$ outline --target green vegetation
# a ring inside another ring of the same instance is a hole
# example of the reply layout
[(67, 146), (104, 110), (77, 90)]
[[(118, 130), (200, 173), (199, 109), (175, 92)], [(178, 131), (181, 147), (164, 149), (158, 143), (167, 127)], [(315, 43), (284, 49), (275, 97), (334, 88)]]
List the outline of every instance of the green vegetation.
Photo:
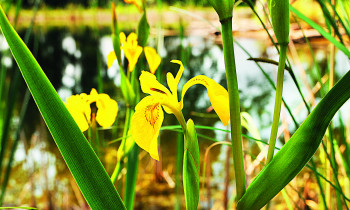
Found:
[[(264, 2), (245, 1), (245, 8), (238, 7), (243, 3), (226, 0), (184, 1), (175, 3), (192, 11), (166, 6), (174, 2), (163, 1), (149, 2), (143, 0), (117, 1), (44, 1), (35, 0), (32, 12), (30, 2), (20, 0), (16, 2), (2, 2), (0, 13), (0, 25), (4, 46), (0, 47), (0, 185), (0, 208), (12, 208), (14, 201), (5, 199), (18, 192), (18, 208), (30, 209), (54, 207), (57, 197), (64, 195), (67, 206), (62, 202), (60, 208), (89, 207), (93, 209), (136, 209), (140, 207), (157, 206), (154, 194), (168, 202), (172, 198), (171, 208), (195, 210), (199, 208), (250, 209), (272, 208), (305, 209), (309, 208), (320, 209), (347, 209), (350, 201), (350, 127), (349, 110), (339, 111), (350, 97), (350, 71), (341, 69), (350, 67), (350, 25), (349, 18), (350, 4), (343, 0), (320, 0), (290, 5), (288, 0), (271, 0)], [(269, 49), (262, 54), (263, 58), (252, 57), (258, 50), (249, 51), (240, 43), (235, 23), (241, 18), (234, 13), (247, 10), (261, 28), (248, 29), (269, 39), (269, 46), (279, 58), (277, 62), (266, 56)], [(262, 85), (275, 91), (274, 100), (266, 102), (263, 96), (261, 110), (253, 110), (259, 103), (253, 100), (248, 105), (244, 99), (263, 89), (253, 89), (260, 79), (256, 71), (250, 83), (239, 79), (245, 72), (239, 71), (242, 52), (249, 57), (249, 62), (257, 66), (263, 78)], [(66, 27), (68, 23), (74, 23), (81, 36), (64, 35), (62, 43), (56, 40), (46, 49), (38, 43), (43, 40), (33, 33), (40, 24), (52, 27)], [(37, 125), (32, 117), (28, 123), (26, 118), (35, 108), (30, 106), (30, 93), (55, 143), (50, 145), (58, 158), (50, 162), (49, 153), (38, 158), (42, 148), (51, 138), (43, 137), (44, 129), (34, 128), (28, 140), (23, 140), (28, 126)], [(48, 67), (62, 66), (61, 78), (51, 77), (37, 60), (44, 55)], [(315, 51), (309, 39), (315, 39), (313, 33), (327, 46), (323, 61)], [(311, 5), (318, 9), (321, 19), (317, 21), (300, 10)], [(13, 177), (30, 184), (29, 192), (19, 193), (15, 188), (20, 187)], [(211, 184), (219, 181), (217, 189), (223, 200), (211, 196)], [(217, 156), (222, 161), (210, 160), (218, 145), (223, 149)], [(78, 39), (86, 39), (90, 32), (96, 40), (82, 45)], [(208, 51), (204, 37), (219, 44)], [(50, 199), (37, 204), (35, 196), (40, 193)], [(68, 93), (65, 99), (61, 90), (54, 87), (58, 80)], [(287, 80), (292, 84), (295, 92), (283, 92)], [(297, 106), (291, 102), (294, 97), (298, 99), (303, 115), (296, 112)], [(19, 69), (13, 69), (9, 63), (10, 51)], [(45, 181), (45, 189), (33, 180), (37, 177)], [(308, 51), (309, 57), (301, 62), (301, 51)], [(24, 193), (30, 195), (31, 202), (21, 202)], [(61, 174), (56, 171), (61, 167), (69, 169), (69, 173)], [(61, 45), (65, 52), (58, 55), (54, 49)], [(98, 28), (108, 24), (107, 36)], [(93, 82), (87, 85), (81, 75), (85, 75)], [(57, 181), (59, 176), (66, 178), (65, 185)], [(21, 29), (25, 30), (23, 41), (18, 33)], [(92, 53), (94, 58), (83, 57), (83, 53)], [(36, 158), (41, 161), (40, 170), (35, 165)], [(83, 24), (94, 27), (91, 31), (84, 29)], [(150, 202), (140, 201), (144, 197), (151, 197)], [(198, 84), (206, 89), (191, 88)], [(272, 66), (277, 72), (267, 73)], [(65, 63), (61, 64), (58, 60), (61, 55)], [(23, 175), (23, 171), (28, 171), (29, 178)], [(307, 73), (303, 69), (303, 64), (308, 66)], [(212, 167), (221, 170), (218, 175)], [(278, 76), (275, 83), (271, 75)], [(185, 33), (186, 28), (196, 25)], [(183, 17), (192, 17), (184, 22)], [(40, 23), (40, 18), (49, 19)], [(169, 29), (168, 37), (163, 34)], [(297, 45), (300, 40), (306, 44)], [(201, 54), (200, 48), (208, 54)], [(168, 187), (162, 189), (162, 182)], [(21, 83), (21, 75), (26, 83)]]

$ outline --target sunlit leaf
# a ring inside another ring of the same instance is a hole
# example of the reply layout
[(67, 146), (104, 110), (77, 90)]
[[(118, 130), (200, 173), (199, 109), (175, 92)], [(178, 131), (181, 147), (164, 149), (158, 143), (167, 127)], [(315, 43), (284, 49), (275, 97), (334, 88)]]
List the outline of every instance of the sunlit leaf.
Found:
[(98, 158), (94, 152), (67, 109), (41, 68), (31, 53), (8, 21), (1, 7), (0, 8), (0, 23), (1, 29), (7, 41), (13, 55), (40, 111), (66, 163), (86, 200), (92, 209), (125, 209), (123, 202)]
[(276, 195), (299, 173), (308, 162), (318, 148), (328, 126), (334, 115), (340, 108), (350, 97), (350, 72), (348, 72), (329, 92), (319, 103), (294, 134), (291, 138), (274, 157), (267, 167), (262, 170), (248, 187), (246, 192), (237, 204), (237, 209), (260, 209)]
[(149, 32), (150, 28), (149, 24), (147, 20), (147, 17), (146, 12), (144, 12), (139, 22), (137, 30), (138, 40), (140, 46), (144, 47), (146, 46), (149, 35)]
[(312, 20), (308, 18), (293, 7), (290, 4), (289, 9), (289, 10), (295, 14), (300, 18), (307, 23), (312, 27), (318, 31), (322, 36), (328, 40), (333, 44), (346, 55), (350, 58), (350, 51), (342, 44), (334, 38), (331, 34), (327, 32), (320, 26), (316, 23), (312, 21)]

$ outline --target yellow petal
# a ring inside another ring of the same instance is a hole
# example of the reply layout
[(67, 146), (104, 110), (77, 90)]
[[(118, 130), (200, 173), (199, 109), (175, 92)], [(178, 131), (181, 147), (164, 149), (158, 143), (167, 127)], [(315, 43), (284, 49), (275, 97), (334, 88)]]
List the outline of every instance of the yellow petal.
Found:
[(177, 88), (178, 84), (176, 82), (174, 77), (172, 73), (168, 72), (166, 76), (167, 80), (167, 83), (170, 90), (173, 95), (177, 98)]
[(142, 73), (140, 77), (140, 85), (143, 92), (146, 93), (150, 94), (155, 97), (156, 97), (160, 105), (164, 105), (163, 107), (165, 111), (169, 114), (171, 114), (178, 111), (181, 111), (180, 103), (179, 103), (176, 95), (170, 93), (170, 91), (165, 87), (157, 81), (156, 76), (150, 73), (151, 72), (142, 71)]
[(89, 95), (84, 94), (86, 93), (79, 94), (90, 104), (96, 102), (98, 98), (98, 94), (99, 95), (96, 89), (94, 88), (92, 88)]
[(138, 59), (142, 52), (142, 47), (140, 46), (136, 46), (136, 49), (126, 48), (122, 47), (122, 48), (124, 51), (125, 55), (128, 60), (129, 64), (129, 70), (131, 73), (134, 69), (138, 60)]
[(120, 32), (119, 36), (120, 42), (123, 46), (124, 43), (126, 43), (126, 36), (124, 32)]
[(159, 160), (158, 149), (158, 141), (157, 141), (160, 129), (164, 118), (164, 114), (159, 102), (155, 97), (151, 96), (147, 96), (138, 103), (135, 108), (135, 112), (132, 117), (131, 124), (131, 134), (133, 138), (138, 145), (139, 146), (150, 154), (153, 159)]
[(138, 59), (142, 52), (142, 47), (138, 45), (137, 36), (134, 32), (130, 33), (127, 38), (125, 38), (125, 34), (122, 32), (118, 35), (120, 36), (120, 40), (122, 44), (121, 48), (124, 52), (125, 56), (128, 60), (129, 64), (129, 71), (132, 72), (138, 60)]
[(161, 57), (159, 56), (154, 48), (148, 46), (144, 48), (145, 56), (149, 65), (150, 70), (152, 74), (155, 74), (155, 72), (159, 66), (161, 62)]
[(140, 85), (143, 92), (146, 93), (150, 94), (159, 98), (163, 98), (171, 96), (171, 94), (167, 88), (157, 81), (156, 76), (150, 73), (151, 72), (142, 71), (140, 78)]
[(127, 43), (131, 45), (131, 46), (135, 48), (138, 44), (137, 40), (138, 38), (136, 33), (132, 32), (128, 35), (127, 39)]
[[(176, 83), (176, 87), (173, 88), (176, 89), (177, 89), (177, 87), (183, 73), (184, 69), (183, 63), (179, 60), (173, 60), (170, 62), (175, 63), (180, 65), (180, 67), (175, 78), (174, 86)], [(172, 92), (172, 89), (171, 90)]]
[(116, 101), (112, 99), (106, 94), (99, 94), (97, 99), (96, 102), (97, 111), (96, 116), (96, 120), (100, 126), (102, 126), (104, 128), (112, 126), (117, 116), (118, 110), (118, 105)]
[(82, 132), (86, 131), (89, 127), (89, 123), (90, 119), (91, 111), (89, 104), (79, 95), (73, 95), (67, 99), (67, 101), (65, 104), (70, 113), (75, 121)]
[(116, 52), (112, 51), (108, 54), (107, 59), (107, 66), (109, 69), (117, 58), (115, 53)]
[(201, 84), (207, 88), (209, 99), (214, 109), (218, 115), (223, 124), (226, 126), (228, 122), (230, 117), (229, 106), (229, 98), (228, 93), (225, 88), (220, 85), (213, 80), (203, 75), (200, 75), (193, 78), (187, 82), (184, 86), (182, 90), (181, 104), (183, 104), (183, 98), (188, 88), (196, 84)]
[(177, 88), (182, 75), (184, 70), (184, 67), (181, 61), (177, 60), (173, 60), (170, 62), (179, 64), (180, 66), (180, 67), (175, 79), (173, 76), (169, 71), (167, 74), (167, 81), (169, 88), (176, 99), (177, 100), (178, 100), (177, 95)]

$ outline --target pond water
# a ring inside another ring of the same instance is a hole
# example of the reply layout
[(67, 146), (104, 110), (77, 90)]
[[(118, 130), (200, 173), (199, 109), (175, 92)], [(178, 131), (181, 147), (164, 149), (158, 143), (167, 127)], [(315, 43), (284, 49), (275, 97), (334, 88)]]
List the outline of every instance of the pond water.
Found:
[[(103, 90), (118, 102), (120, 113), (114, 129), (100, 130), (100, 134), (104, 136), (105, 143), (103, 145), (104, 155), (101, 159), (105, 166), (108, 173), (112, 173), (116, 159), (116, 153), (119, 143), (107, 144), (112, 140), (121, 137), (125, 111), (125, 104), (119, 88), (120, 82), (120, 76), (117, 64), (107, 70), (106, 61), (107, 54), (113, 49), (109, 27), (82, 27), (74, 29), (50, 27), (52, 28), (35, 28), (29, 47), (34, 53), (39, 63), (63, 100), (64, 102), (71, 94), (89, 93), (92, 88), (97, 88), (97, 72), (101, 69), (103, 81)], [(44, 123), (33, 101), (31, 101), (26, 118), (21, 140), (18, 146), (5, 200), (5, 205), (35, 205), (40, 208), (46, 208), (52, 206), (59, 208), (82, 208), (86, 205), (80, 193)], [(254, 61), (246, 60), (250, 57), (267, 57), (278, 61), (278, 54), (266, 39), (259, 39), (243, 37), (236, 37), (236, 41), (252, 55), (250, 56), (241, 48), (236, 45), (235, 51), (241, 106), (241, 110), (250, 114), (263, 140), (268, 139), (271, 125), (275, 92)], [(211, 34), (207, 36), (187, 36), (181, 41), (180, 36), (170, 36), (164, 37), (164, 43), (159, 52), (162, 58), (161, 71), (164, 78), (167, 72), (177, 73), (178, 66), (169, 62), (173, 59), (182, 59), (185, 64), (185, 70), (179, 88), (188, 80), (194, 76), (202, 74), (208, 76), (226, 87), (225, 72), (222, 47), (219, 41), (221, 37)], [(144, 174), (139, 178), (136, 190), (136, 199), (135, 208), (142, 209), (146, 206), (153, 205), (152, 209), (172, 209), (174, 204), (174, 190), (170, 182), (162, 183), (154, 187), (152, 183), (155, 172), (154, 163), (146, 152), (140, 152), (139, 174)], [(219, 120), (214, 111), (210, 110), (210, 102), (204, 87), (198, 85), (191, 88), (185, 96), (184, 113), (186, 119), (192, 118), (196, 125), (213, 126), (226, 129)], [(169, 173), (170, 179), (174, 180), (177, 132), (169, 131), (162, 131), (160, 135), (162, 160), (161, 165), (163, 171)], [(211, 154), (212, 170), (211, 187), (213, 191), (213, 200), (218, 200), (215, 196), (221, 195), (224, 183), (224, 164), (226, 157), (226, 146), (219, 146), (212, 150)], [(306, 70), (306, 79), (312, 88), (316, 83), (315, 69), (310, 65), (311, 59), (307, 46), (303, 45), (297, 45), (300, 63), (292, 59), (293, 68), (305, 97), (308, 98), (307, 88), (302, 79), (302, 74), (298, 71), (299, 66)], [(284, 90), (283, 94), (288, 105), (294, 111), (303, 102), (289, 74), (286, 72)], [(326, 70), (328, 43), (322, 42), (312, 44), (315, 51), (316, 57), (321, 65), (322, 71)], [(346, 58), (341, 52), (337, 52), (336, 69), (339, 77), (350, 69), (350, 65)], [(198, 130), (198, 133), (221, 141), (227, 139), (226, 133), (220, 131)], [(262, 68), (274, 79), (277, 73), (277, 66), (269, 64), (261, 64)], [(202, 162), (205, 150), (214, 141), (199, 137)], [(290, 131), (294, 132), (295, 128), (288, 113), (283, 108), (282, 116), (285, 120)], [(10, 75), (16, 68), (14, 62), (9, 55), (2, 58), (2, 63), (11, 68)], [(307, 110), (303, 106), (295, 116), (299, 124), (307, 117)], [(166, 114), (164, 125), (176, 125), (176, 119), (171, 115)], [(342, 109), (344, 121), (349, 121), (349, 102)], [(18, 123), (18, 115), (21, 102), (19, 102), (12, 122), (14, 129)], [(156, 36), (150, 36), (148, 45), (154, 47), (159, 43)], [(21, 101), (26, 88), (23, 82), (19, 96)], [(3, 37), (0, 38), (1, 49), (4, 53), (6, 49)], [(205, 199), (201, 197), (201, 207), (204, 208), (207, 204)], [(231, 184), (235, 181), (231, 170)], [(316, 100), (320, 99), (320, 94), (316, 92)], [(181, 55), (181, 43), (185, 51)], [(255, 144), (250, 140), (246, 140), (251, 145)], [(288, 54), (291, 59), (293, 54)], [(282, 146), (280, 141), (277, 146)], [(230, 192), (234, 191), (231, 186)]]

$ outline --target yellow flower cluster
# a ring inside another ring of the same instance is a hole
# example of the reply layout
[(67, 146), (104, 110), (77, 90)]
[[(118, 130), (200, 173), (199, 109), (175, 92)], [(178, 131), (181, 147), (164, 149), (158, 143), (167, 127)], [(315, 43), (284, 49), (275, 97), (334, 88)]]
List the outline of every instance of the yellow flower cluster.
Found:
[[(129, 64), (128, 68), (130, 72), (134, 69), (140, 55), (141, 55), (142, 51), (142, 47), (138, 45), (137, 36), (134, 32), (130, 33), (127, 38), (123, 32), (122, 31), (119, 35), (120, 40), (121, 44), (121, 48), (124, 52), (125, 56), (128, 60)], [(146, 46), (144, 49), (145, 56), (149, 65), (150, 70), (152, 74), (154, 74), (161, 62), (161, 57), (159, 56), (154, 48)], [(107, 58), (107, 64), (108, 68), (110, 68), (115, 60), (116, 60), (116, 56), (114, 51), (110, 52)]]
[(95, 88), (93, 88), (88, 96), (85, 92), (79, 95), (74, 95), (68, 98), (65, 104), (70, 113), (78, 125), (82, 132), (86, 131), (88, 129), (91, 122), (91, 108), (90, 106), (92, 103), (96, 103), (97, 110), (96, 115), (96, 122), (101, 126), (105, 128), (112, 126), (117, 116), (118, 110), (118, 105), (116, 101), (112, 99), (106, 94), (98, 94)]

